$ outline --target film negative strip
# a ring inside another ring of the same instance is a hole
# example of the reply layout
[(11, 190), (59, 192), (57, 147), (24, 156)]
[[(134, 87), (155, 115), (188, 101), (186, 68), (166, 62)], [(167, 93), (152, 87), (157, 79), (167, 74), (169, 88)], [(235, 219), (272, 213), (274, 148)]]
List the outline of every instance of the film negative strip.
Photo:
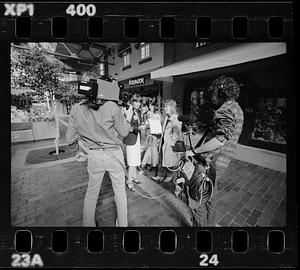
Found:
[[(93, 2), (0, 2), (1, 116), (1, 169), (0, 267), (269, 267), (297, 267), (297, 252), (295, 116), (293, 2), (231, 2), (175, 2), (149, 3)], [(196, 158), (202, 153), (218, 150), (211, 162)], [(141, 130), (130, 139), (131, 125)], [(74, 152), (74, 141), (80, 146)], [(207, 130), (211, 138), (203, 138)]]

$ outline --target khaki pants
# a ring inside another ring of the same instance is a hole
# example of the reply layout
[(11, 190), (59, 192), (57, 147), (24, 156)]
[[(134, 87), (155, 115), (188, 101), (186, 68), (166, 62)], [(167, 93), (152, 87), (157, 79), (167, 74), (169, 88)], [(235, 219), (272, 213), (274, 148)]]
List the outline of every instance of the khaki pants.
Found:
[(99, 193), (105, 172), (108, 171), (112, 184), (117, 211), (118, 225), (124, 227), (128, 226), (127, 213), (127, 198), (125, 188), (125, 173), (122, 164), (124, 165), (124, 159), (122, 150), (121, 149), (116, 149), (104, 150), (100, 149), (94, 150), (89, 150), (88, 165), (89, 182), (87, 190), (84, 201), (83, 216), (83, 226), (88, 227), (95, 227), (95, 213), (96, 205)]

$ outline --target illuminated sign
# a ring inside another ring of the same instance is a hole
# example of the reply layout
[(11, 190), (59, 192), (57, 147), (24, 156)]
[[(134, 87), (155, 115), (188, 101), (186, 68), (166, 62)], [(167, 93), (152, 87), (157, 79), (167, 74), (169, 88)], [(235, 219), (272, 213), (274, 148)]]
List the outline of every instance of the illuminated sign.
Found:
[(133, 86), (146, 84), (145, 83), (145, 78), (143, 77), (139, 77), (141, 78), (129, 79), (128, 83), (129, 81), (129, 86)]

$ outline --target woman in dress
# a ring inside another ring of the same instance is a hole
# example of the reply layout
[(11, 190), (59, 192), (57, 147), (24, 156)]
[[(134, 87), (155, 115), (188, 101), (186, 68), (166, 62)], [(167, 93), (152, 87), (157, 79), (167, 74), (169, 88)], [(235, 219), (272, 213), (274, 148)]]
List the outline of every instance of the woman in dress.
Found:
[(134, 141), (126, 145), (126, 152), (128, 168), (128, 178), (126, 182), (127, 187), (132, 191), (135, 191), (134, 187), (133, 182), (137, 183), (141, 183), (137, 175), (137, 167), (141, 165), (141, 147), (140, 130), (142, 129), (141, 122), (142, 122), (141, 115), (139, 109), (141, 105), (141, 98), (138, 94), (134, 94), (131, 100), (131, 104), (128, 110), (132, 110), (132, 115), (131, 119), (128, 119), (133, 127)]

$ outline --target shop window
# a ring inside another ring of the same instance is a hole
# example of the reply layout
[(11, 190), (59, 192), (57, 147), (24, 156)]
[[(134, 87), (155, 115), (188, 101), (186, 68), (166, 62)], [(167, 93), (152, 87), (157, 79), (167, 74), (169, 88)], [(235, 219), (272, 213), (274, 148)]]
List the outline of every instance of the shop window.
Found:
[(258, 98), (258, 103), (255, 117), (254, 126), (252, 134), (252, 139), (271, 143), (282, 144), (286, 145), (287, 137), (287, 129), (286, 98), (264, 97)]
[(105, 67), (103, 63), (100, 63), (99, 68), (99, 74), (100, 76), (104, 76), (105, 74)]
[(143, 60), (150, 57), (150, 44), (145, 44), (141, 45), (141, 60)]
[(205, 92), (205, 88), (200, 88), (195, 90), (190, 93), (190, 103), (189, 107), (190, 115), (191, 119), (196, 119), (196, 121), (193, 125), (194, 131), (198, 132), (200, 131), (202, 132), (206, 130), (208, 125), (212, 120), (213, 116), (213, 111), (211, 107), (208, 103), (206, 99), (207, 99), (207, 93)]

